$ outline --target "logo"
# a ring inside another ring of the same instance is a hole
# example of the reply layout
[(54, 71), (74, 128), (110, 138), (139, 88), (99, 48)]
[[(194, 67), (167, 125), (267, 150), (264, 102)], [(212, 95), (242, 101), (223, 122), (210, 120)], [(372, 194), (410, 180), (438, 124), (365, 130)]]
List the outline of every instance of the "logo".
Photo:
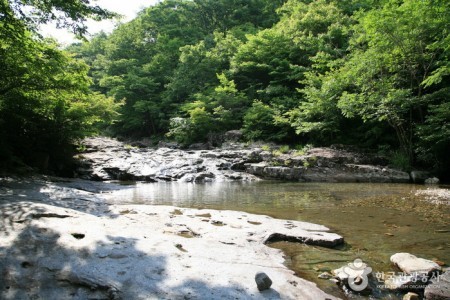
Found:
[(368, 275), (372, 272), (372, 268), (367, 266), (361, 259), (355, 259), (354, 262), (348, 264), (347, 266), (343, 267), (343, 272), (348, 275), (348, 286), (354, 291), (359, 292), (364, 290), (368, 285)]

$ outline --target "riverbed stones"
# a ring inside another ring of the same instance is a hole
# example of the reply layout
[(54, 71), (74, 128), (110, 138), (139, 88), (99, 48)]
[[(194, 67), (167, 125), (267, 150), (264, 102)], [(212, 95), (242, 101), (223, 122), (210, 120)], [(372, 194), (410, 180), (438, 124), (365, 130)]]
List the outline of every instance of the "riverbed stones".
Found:
[(435, 271), (440, 271), (441, 267), (435, 262), (431, 260), (420, 258), (408, 253), (397, 253), (391, 256), (390, 261), (398, 267), (402, 271), (409, 275), (425, 274), (427, 275)]
[(268, 289), (271, 287), (272, 283), (272, 281), (266, 273), (262, 272), (258, 272), (255, 276), (255, 281), (257, 285), (257, 287), (259, 291), (263, 291)]

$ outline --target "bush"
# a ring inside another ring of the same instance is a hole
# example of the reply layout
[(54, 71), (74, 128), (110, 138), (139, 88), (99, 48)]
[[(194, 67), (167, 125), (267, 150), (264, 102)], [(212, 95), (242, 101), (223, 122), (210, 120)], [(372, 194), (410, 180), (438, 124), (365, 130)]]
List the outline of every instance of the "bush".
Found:
[(187, 145), (198, 142), (204, 142), (208, 140), (208, 139), (215, 130), (214, 120), (211, 114), (206, 111), (204, 107), (195, 107), (188, 111), (189, 115), (189, 118), (172, 118), (170, 121), (170, 128), (169, 132), (166, 136), (174, 138), (177, 142), (182, 144)]
[(411, 169), (410, 159), (409, 159), (408, 155), (401, 151), (394, 151), (389, 157), (389, 161), (391, 166), (397, 169), (398, 169), (409, 172)]
[(286, 136), (286, 131), (277, 124), (276, 123), (274, 117), (275, 117), (275, 113), (274, 109), (260, 101), (254, 101), (252, 107), (248, 109), (244, 117), (244, 122), (243, 129), (244, 135), (247, 139), (252, 140), (256, 140), (273, 141), (275, 142), (283, 140)]

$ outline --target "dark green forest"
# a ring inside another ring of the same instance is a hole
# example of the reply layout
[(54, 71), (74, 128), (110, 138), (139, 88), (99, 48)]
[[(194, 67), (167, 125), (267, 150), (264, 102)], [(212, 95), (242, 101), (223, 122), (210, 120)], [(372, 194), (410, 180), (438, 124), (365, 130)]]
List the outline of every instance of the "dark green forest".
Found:
[[(226, 131), (241, 129), (246, 140), (272, 142), (299, 147), (307, 144), (327, 146), (333, 144), (354, 145), (390, 156), (401, 168), (419, 167), (445, 174), (450, 168), (450, 7), (450, 1), (443, 0), (167, 0), (143, 10), (133, 21), (119, 25), (111, 34), (100, 33), (88, 41), (73, 44), (62, 51), (53, 41), (42, 39), (34, 28), (37, 23), (56, 18), (52, 13), (55, 9), (65, 13), (61, 23), (81, 36), (87, 31), (82, 25), (86, 17), (109, 18), (115, 15), (81, 1), (26, 1), (0, 0), (0, 155), (2, 163), (10, 166), (20, 162), (43, 168), (55, 168), (64, 155), (72, 150), (75, 142), (86, 135), (100, 133), (121, 137), (171, 139), (185, 145), (198, 142), (208, 142), (219, 146)], [(38, 13), (32, 19), (19, 8), (24, 3), (32, 5)]]

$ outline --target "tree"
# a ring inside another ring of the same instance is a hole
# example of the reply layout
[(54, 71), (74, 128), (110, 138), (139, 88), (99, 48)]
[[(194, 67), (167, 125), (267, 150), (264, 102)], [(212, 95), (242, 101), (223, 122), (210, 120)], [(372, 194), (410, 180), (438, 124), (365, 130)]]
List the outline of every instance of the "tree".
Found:
[(448, 2), (442, 1), (420, 1), (406, 0), (401, 2), (395, 1), (389, 1), (383, 7), (357, 16), (360, 23), (355, 29), (356, 33), (353, 39), (354, 49), (349, 59), (339, 71), (342, 75), (345, 81), (346, 88), (339, 97), (338, 106), (346, 116), (360, 116), (364, 121), (375, 120), (382, 122), (387, 122), (395, 130), (400, 146), (412, 163), (414, 159), (415, 129), (426, 120), (429, 105), (439, 103), (444, 98), (432, 96), (439, 95), (446, 86), (442, 84), (442, 78), (448, 77), (447, 70), (449, 55), (448, 48), (450, 12), (450, 6)]
[(223, 73), (216, 76), (221, 84), (213, 89), (208, 89), (200, 93), (195, 94), (193, 98), (194, 102), (188, 102), (182, 106), (182, 110), (185, 114), (184, 118), (174, 117), (171, 122), (171, 128), (168, 135), (175, 138), (179, 142), (186, 144), (197, 142), (203, 142), (208, 141), (212, 143), (217, 143), (215, 137), (230, 129), (240, 128), (245, 111), (248, 107), (248, 101), (244, 94), (238, 91), (234, 82), (227, 79)]
[[(77, 35), (83, 37), (87, 32), (87, 28), (85, 23), (88, 18), (98, 20), (109, 19), (118, 15), (102, 8), (97, 5), (92, 5), (90, 0), (70, 0), (66, 1), (52, 0), (43, 1), (37, 0), (29, 0), (25, 1), (17, 0), (1, 0), (0, 5), (0, 22), (6, 26), (2, 26), (2, 31), (8, 32), (10, 36), (16, 36), (20, 35), (24, 29), (33, 32), (37, 31), (39, 25), (51, 22), (56, 22), (57, 27), (62, 28), (67, 28)], [(17, 30), (19, 26), (22, 30)]]
[(245, 137), (250, 140), (258, 140), (278, 142), (283, 141), (288, 133), (289, 125), (281, 124), (276, 122), (276, 111), (268, 105), (263, 103), (260, 101), (254, 101), (250, 109), (247, 110), (245, 116), (244, 115), (243, 129)]
[(91, 82), (87, 75), (88, 65), (74, 59), (67, 53), (58, 49), (56, 44), (52, 41), (40, 39), (33, 30), (38, 21), (43, 22), (56, 18), (55, 12), (60, 11), (68, 14), (66, 25), (71, 24), (80, 30), (82, 24), (70, 23), (80, 21), (85, 17), (95, 15), (108, 16), (108, 12), (95, 8), (90, 8), (86, 2), (79, 3), (74, 1), (62, 3), (58, 1), (32, 1), (25, 3), (31, 6), (32, 15), (28, 16), (22, 1), (2, 1), (0, 15), (0, 68), (0, 152), (2, 167), (15, 167), (10, 165), (16, 161), (21, 161), (43, 169), (51, 168), (58, 169), (60, 165), (70, 154), (70, 145), (76, 140), (97, 130), (96, 124), (111, 121), (116, 115), (117, 103), (101, 94), (91, 92), (89, 86)]

